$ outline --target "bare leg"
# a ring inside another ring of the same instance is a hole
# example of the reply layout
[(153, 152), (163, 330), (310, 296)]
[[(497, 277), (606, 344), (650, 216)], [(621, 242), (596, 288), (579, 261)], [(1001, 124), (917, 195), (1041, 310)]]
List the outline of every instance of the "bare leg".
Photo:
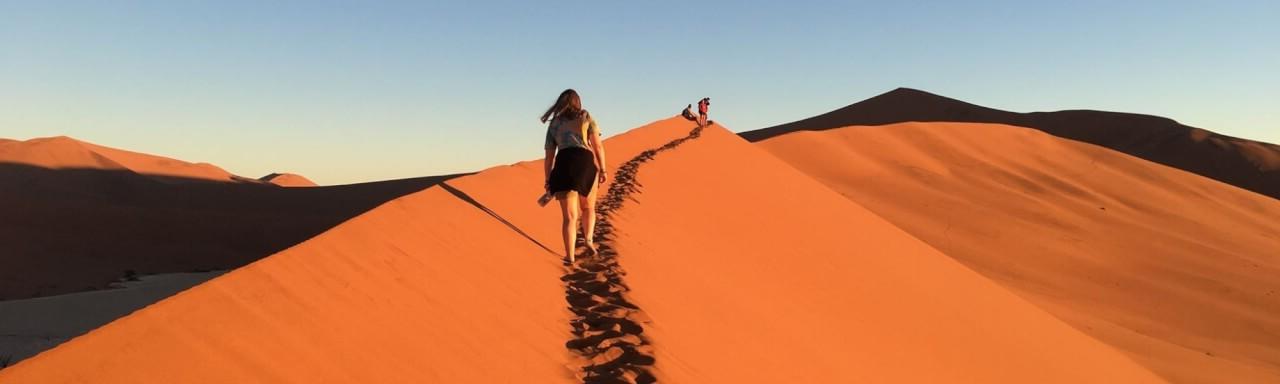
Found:
[(555, 193), (560, 204), (563, 216), (562, 233), (566, 255), (571, 263), (575, 262), (576, 234), (576, 230), (579, 211), (579, 200), (577, 191), (568, 191)]
[(594, 253), (595, 249), (593, 234), (596, 220), (596, 210), (595, 208), (598, 190), (604, 185), (597, 183), (587, 195), (580, 197), (580, 203), (582, 215), (581, 218), (581, 227), (585, 243), (590, 252)]

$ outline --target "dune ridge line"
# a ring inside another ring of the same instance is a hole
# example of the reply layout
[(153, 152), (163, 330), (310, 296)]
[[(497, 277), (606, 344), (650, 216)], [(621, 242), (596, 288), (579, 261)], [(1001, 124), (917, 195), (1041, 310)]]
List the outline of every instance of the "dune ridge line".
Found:
[(648, 339), (644, 336), (642, 323), (648, 321), (642, 310), (627, 299), (625, 293), (630, 290), (623, 280), (625, 272), (617, 261), (617, 251), (612, 245), (614, 230), (611, 217), (634, 194), (640, 192), (640, 185), (636, 179), (640, 167), (661, 152), (673, 149), (688, 141), (699, 137), (704, 126), (697, 126), (685, 136), (673, 140), (657, 148), (646, 150), (621, 165), (615, 173), (613, 181), (604, 197), (597, 202), (598, 220), (592, 237), (600, 250), (598, 256), (583, 260), (581, 270), (568, 272), (560, 278), (565, 282), (566, 299), (576, 317), (570, 320), (574, 337), (565, 346), (589, 361), (578, 374), (584, 383), (653, 383), (657, 381), (649, 369), (656, 362)]

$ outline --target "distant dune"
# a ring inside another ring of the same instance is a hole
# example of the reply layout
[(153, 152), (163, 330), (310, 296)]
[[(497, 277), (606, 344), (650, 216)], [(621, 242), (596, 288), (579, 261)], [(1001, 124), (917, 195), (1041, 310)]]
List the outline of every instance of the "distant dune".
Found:
[[(1032, 129), (994, 124), (958, 123), (906, 123), (872, 127), (853, 127), (786, 133), (756, 144), (927, 243), (1100, 340), (1108, 343), (1170, 380), (1182, 383), (1280, 383), (1280, 214), (1280, 201), (1197, 175), (1090, 144), (1059, 138)], [(864, 249), (868, 242), (852, 238), (843, 242), (851, 249)], [(791, 185), (777, 188), (779, 196), (791, 194)]]
[[(632, 196), (615, 213), (608, 245), (616, 249), (628, 284), (621, 293), (647, 316), (642, 328), (659, 383), (815, 382), (1154, 383), (1162, 380), (1114, 349), (1078, 331), (720, 127), (710, 126), (700, 137), (663, 152), (655, 150), (693, 128), (685, 119), (671, 118), (607, 139), (612, 170), (629, 159), (652, 156), (637, 172)], [(571, 338), (571, 315), (564, 300), (586, 300), (561, 283), (560, 257), (546, 250), (556, 244), (558, 212), (533, 204), (542, 184), (539, 160), (491, 169), (391, 201), (301, 244), (179, 294), (1, 372), (0, 382), (378, 382), (581, 382), (579, 366), (611, 363), (609, 356), (585, 362), (564, 347)]]
[(41, 296), (103, 288), (129, 273), (144, 274), (232, 269), (292, 246), (388, 200), (425, 188), (455, 175), (316, 188), (278, 188), (261, 182), (231, 182), (234, 176), (213, 165), (191, 163), (99, 146), (65, 137), (0, 142), (0, 240), (5, 249), (0, 256), (0, 300)]
[(273, 173), (259, 178), (260, 181), (266, 182), (280, 186), (287, 187), (312, 187), (317, 186), (317, 184), (305, 177), (300, 175), (289, 173)]
[(1098, 145), (1151, 161), (1177, 168), (1275, 198), (1280, 200), (1280, 146), (1222, 135), (1202, 129), (1186, 126), (1166, 118), (1146, 115), (1085, 110), (1051, 112), (1015, 113), (979, 106), (913, 89), (900, 88), (881, 95), (817, 116), (778, 126), (740, 133), (742, 137), (754, 142), (790, 132), (805, 130), (814, 131), (858, 125), (880, 125), (904, 122), (963, 122), (996, 123), (1033, 128), (1061, 137)]
[(0, 163), (21, 164), (51, 169), (91, 169), (117, 171), (128, 171), (143, 175), (151, 176), (161, 181), (181, 181), (185, 179), (205, 181), (233, 181), (232, 174), (216, 166), (205, 163), (193, 163), (157, 156), (134, 152), (92, 144), (64, 136), (59, 136), (21, 141), (8, 140), (0, 141)]

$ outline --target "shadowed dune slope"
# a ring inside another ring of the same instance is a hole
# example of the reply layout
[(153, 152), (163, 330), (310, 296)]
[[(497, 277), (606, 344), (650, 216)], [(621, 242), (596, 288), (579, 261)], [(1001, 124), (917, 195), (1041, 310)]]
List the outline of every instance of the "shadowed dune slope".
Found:
[[(1280, 231), (1280, 201), (1199, 176), (1097, 146), (1059, 138), (1032, 129), (994, 124), (958, 123), (906, 123), (875, 127), (856, 127), (789, 133), (756, 144), (961, 262), (1018, 293), (1081, 330), (1125, 352), (1144, 365), (1174, 381), (1188, 383), (1280, 382)], [(866, 245), (853, 239), (843, 243), (858, 250)]]
[(384, 202), (423, 189), (455, 175), (314, 188), (284, 188), (263, 184), (196, 182), (163, 182), (125, 170), (81, 169), (51, 169), (25, 165), (0, 163), (0, 232), (0, 242), (5, 246), (0, 258), (0, 299), (24, 298), (99, 289), (132, 271), (138, 274), (224, 270), (239, 267), (303, 241)]
[[(697, 139), (659, 155), (640, 169), (641, 191), (614, 215), (614, 239), (630, 290), (627, 294), (651, 318), (645, 333), (653, 344), (659, 382), (1161, 382), (1158, 378), (1111, 348), (1075, 330), (720, 127), (711, 126)], [(558, 211), (532, 203), (542, 188), (540, 161), (493, 168), (386, 204), (291, 249), (198, 286), (0, 373), (0, 382), (49, 381), (135, 382), (139, 381), (252, 382), (550, 382), (571, 380), (576, 361), (564, 347), (570, 336), (558, 258), (534, 243), (556, 248)], [(610, 169), (642, 152), (687, 134), (693, 125), (674, 117), (608, 139)]]
[(0, 218), (0, 243), (5, 244), (0, 259), (0, 300), (36, 297), (98, 289), (126, 275), (225, 270), (238, 267), (298, 243), (379, 204), (456, 176), (449, 175), (306, 189), (289, 189), (231, 175), (216, 167), (105, 147), (62, 136), (21, 141), (0, 140)]
[(805, 130), (816, 131), (858, 125), (880, 125), (904, 122), (959, 122), (996, 123), (1033, 128), (1056, 136), (1098, 145), (1144, 159), (1180, 169), (1275, 198), (1280, 200), (1280, 146), (1273, 144), (1232, 137), (1184, 125), (1170, 119), (1147, 115), (1087, 110), (1074, 110), (1051, 112), (1016, 113), (979, 106), (914, 89), (901, 88), (824, 114), (782, 125), (740, 133), (742, 137), (754, 142), (790, 132)]
[(562, 336), (567, 318), (560, 284), (558, 260), (471, 205), (437, 187), (389, 202), (305, 243), (202, 284), (0, 372), (2, 383), (288, 383), (529, 382), (570, 382)]

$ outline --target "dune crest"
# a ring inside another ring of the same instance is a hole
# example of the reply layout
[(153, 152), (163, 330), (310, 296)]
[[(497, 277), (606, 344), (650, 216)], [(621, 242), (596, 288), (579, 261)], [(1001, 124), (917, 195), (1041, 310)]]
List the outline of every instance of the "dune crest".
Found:
[(170, 158), (123, 150), (89, 143), (65, 136), (38, 138), (23, 141), (12, 141), (0, 142), (0, 163), (9, 163), (36, 166), (52, 169), (80, 169), (125, 170), (144, 175), (157, 176), (159, 180), (170, 181), (179, 181), (184, 179), (228, 182), (233, 180), (232, 174), (216, 166), (206, 163), (192, 163)]
[(904, 123), (881, 126), (793, 132), (758, 142), (759, 146), (952, 257), (1033, 302), (1086, 333), (1119, 349), (1172, 381), (1190, 383), (1268, 383), (1280, 380), (1280, 309), (1276, 304), (1280, 289), (1280, 200), (1097, 146), (1052, 136), (1030, 128), (978, 123)]

